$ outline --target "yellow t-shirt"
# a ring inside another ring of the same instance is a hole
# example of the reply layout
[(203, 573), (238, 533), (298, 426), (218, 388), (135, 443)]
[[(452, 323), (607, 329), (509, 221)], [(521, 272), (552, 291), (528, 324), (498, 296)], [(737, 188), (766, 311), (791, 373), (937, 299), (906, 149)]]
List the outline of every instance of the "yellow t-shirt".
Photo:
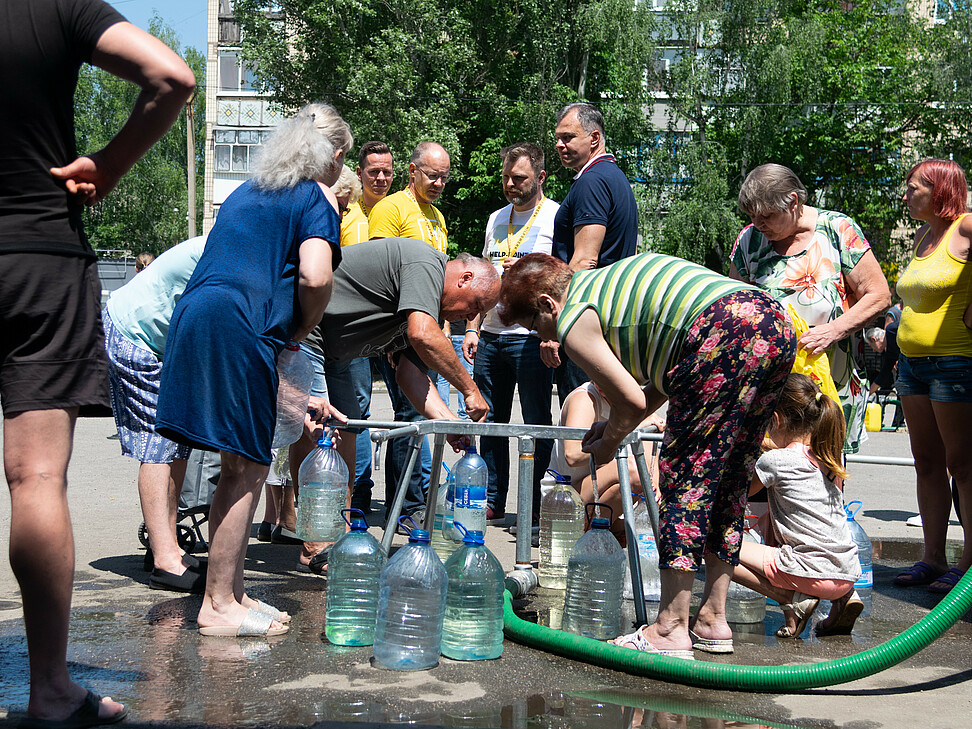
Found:
[(965, 326), (963, 316), (972, 299), (972, 262), (958, 260), (948, 249), (948, 243), (959, 223), (960, 217), (946, 233), (934, 251), (923, 257), (914, 256), (897, 282), (896, 289), (902, 300), (903, 305), (897, 340), (902, 353), (909, 357), (960, 355), (972, 358), (972, 330)]
[(349, 206), (341, 222), (341, 246), (344, 247), (368, 241), (370, 237), (368, 216), (364, 209), (362, 202), (359, 200)]
[(404, 237), (424, 241), (443, 253), (447, 253), (447, 231), (443, 215), (437, 208), (429, 204), (420, 204), (405, 190), (404, 190), (387, 196), (376, 204), (369, 216), (369, 224), (370, 238)]

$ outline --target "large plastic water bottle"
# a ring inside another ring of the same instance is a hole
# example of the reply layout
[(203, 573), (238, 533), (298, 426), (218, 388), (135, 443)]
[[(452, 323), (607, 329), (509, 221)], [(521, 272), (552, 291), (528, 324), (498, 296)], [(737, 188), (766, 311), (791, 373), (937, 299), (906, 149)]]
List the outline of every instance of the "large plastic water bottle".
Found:
[[(659, 557), (654, 532), (651, 526), (644, 495), (636, 494), (640, 499), (633, 512), (635, 533), (637, 534), (638, 552), (641, 571), (644, 600), (652, 602), (659, 602), (661, 598), (661, 589), (659, 563)], [(623, 595), (626, 600), (635, 599), (629, 562), (625, 559), (625, 570)]]
[[(862, 501), (856, 500), (845, 505), (847, 525), (858, 550), (858, 557), (862, 576), (855, 582), (854, 587), (857, 591), (860, 598), (864, 604), (864, 609), (860, 615), (865, 616), (871, 615), (873, 587), (873, 569), (872, 565), (873, 551), (869, 537), (857, 521), (855, 517), (862, 507)], [(856, 509), (850, 509), (856, 504)]]
[(431, 537), (431, 546), (444, 563), (460, 546), (462, 541), (456, 541), (453, 535), (462, 537), (453, 527), (454, 491), (455, 486), (454, 473), (443, 464), (447, 474), (446, 482), (440, 485), (437, 493), (436, 506)]
[(381, 571), (386, 559), (382, 545), (369, 533), (364, 513), (357, 509), (347, 509), (342, 513), (353, 515), (349, 523), (350, 530), (338, 539), (331, 549), (328, 560), (327, 583), (324, 630), (327, 638), (331, 643), (339, 645), (361, 646), (373, 644), (378, 603), (378, 590)]
[[(754, 624), (764, 622), (766, 611), (766, 597), (763, 595), (735, 582), (731, 582), (728, 590), (725, 610), (727, 622), (738, 624)], [(759, 542), (750, 530), (743, 530), (743, 541)]]
[[(616, 637), (621, 631), (622, 586), (624, 567), (624, 554), (618, 542), (609, 530), (609, 520), (601, 517), (595, 517), (592, 521), (590, 530), (578, 540), (569, 558), (562, 630), (602, 640)], [(607, 510), (611, 507), (601, 504), (589, 504), (588, 509), (599, 505)]]
[(448, 589), (442, 635), (441, 652), (447, 657), (457, 660), (480, 660), (498, 658), (503, 652), (503, 608), (504, 572), (497, 558), (484, 545), (483, 532), (465, 530), (459, 521), (454, 525), (463, 535), (463, 545), (446, 561), (445, 568), (448, 578)]
[[(438, 663), (447, 591), (447, 578), (445, 568), (431, 547), (429, 532), (414, 527), (409, 534), (409, 543), (401, 548), (390, 558), (381, 572), (377, 618), (373, 652), (377, 662), (387, 668), (405, 671), (431, 668)], [(410, 517), (401, 517), (400, 524)]]
[(487, 493), (488, 470), (485, 461), (478, 455), (475, 445), (470, 445), (465, 454), (455, 465), (455, 495), (453, 515), (455, 521), (460, 522), (469, 530), (485, 533), (486, 525)]
[(554, 484), (550, 491), (542, 498), (540, 510), (540, 556), (537, 576), (540, 585), (547, 588), (564, 590), (566, 586), (568, 561), (572, 550), (584, 532), (584, 508), (582, 500), (571, 485), (569, 476), (564, 476), (552, 469), (546, 472), (554, 477)]
[(296, 529), (297, 535), (306, 542), (334, 542), (345, 533), (345, 522), (340, 512), (345, 508), (349, 478), (348, 468), (333, 446), (333, 442), (328, 436), (320, 440), (317, 446), (301, 463), (298, 473), (299, 490)]
[(278, 386), (277, 390), (276, 419), (272, 444), (272, 448), (282, 448), (295, 442), (300, 438), (307, 409), (310, 392), (314, 377), (313, 365), (307, 354), (301, 351), (299, 343), (290, 341), (277, 359)]

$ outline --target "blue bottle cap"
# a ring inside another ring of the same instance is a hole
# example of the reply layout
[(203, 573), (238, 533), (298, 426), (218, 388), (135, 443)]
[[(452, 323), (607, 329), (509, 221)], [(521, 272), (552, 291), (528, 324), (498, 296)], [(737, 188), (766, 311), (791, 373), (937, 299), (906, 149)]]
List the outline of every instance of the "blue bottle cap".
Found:
[(345, 521), (349, 524), (351, 531), (367, 531), (368, 527), (363, 510), (352, 508), (349, 509), (342, 509), (341, 514)]
[(562, 484), (571, 484), (571, 477), (568, 475), (564, 475), (551, 468), (547, 469), (547, 473), (552, 475), (555, 479), (555, 483)]
[(473, 454), (471, 455), (475, 455), (477, 454), (476, 445), (472, 442), (466, 449), (466, 455)]
[(591, 522), (591, 529), (609, 529), (610, 523), (608, 519), (601, 517), (595, 517)]
[(430, 543), (430, 533), (422, 529), (416, 529), (412, 529), (409, 535), (409, 543)]
[(318, 440), (317, 445), (322, 448), (328, 449), (333, 447), (333, 442), (330, 436), (325, 436)]
[(463, 535), (463, 544), (474, 545), (484, 545), (484, 536), (483, 532), (476, 530), (467, 530), (460, 522), (454, 521), (453, 526)]

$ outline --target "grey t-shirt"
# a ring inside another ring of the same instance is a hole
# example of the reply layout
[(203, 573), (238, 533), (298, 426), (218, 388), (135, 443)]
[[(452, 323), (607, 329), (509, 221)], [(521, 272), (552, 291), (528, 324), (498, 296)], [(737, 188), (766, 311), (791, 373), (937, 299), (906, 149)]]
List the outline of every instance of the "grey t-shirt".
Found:
[(764, 453), (756, 463), (756, 475), (766, 488), (770, 512), (782, 544), (777, 559), (778, 568), (787, 574), (818, 579), (857, 580), (861, 575), (856, 546), (847, 525), (842, 493), (803, 452), (790, 448), (781, 448)]
[(332, 294), (321, 323), (312, 332), (306, 341), (322, 351), (327, 359), (346, 360), (398, 351), (407, 348), (407, 314), (411, 311), (423, 312), (439, 320), (447, 257), (424, 242), (406, 238), (394, 237), (370, 241), (343, 248), (341, 265), (334, 273)]

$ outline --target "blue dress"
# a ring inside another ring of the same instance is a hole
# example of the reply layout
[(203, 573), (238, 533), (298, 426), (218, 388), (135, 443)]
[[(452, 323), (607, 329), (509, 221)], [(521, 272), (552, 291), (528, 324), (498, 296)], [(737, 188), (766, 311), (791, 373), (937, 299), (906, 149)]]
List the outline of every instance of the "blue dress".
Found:
[(161, 379), (156, 431), (179, 443), (206, 450), (224, 450), (265, 465), (270, 463), (272, 435), (276, 416), (277, 357), (294, 331), (300, 310), (297, 295), (298, 256), (300, 243), (315, 236), (330, 242), (335, 269), (340, 261), (340, 220), (315, 181), (302, 181), (292, 188), (273, 191), (261, 189), (248, 180), (227, 198), (209, 235), (204, 252), (172, 316)]

